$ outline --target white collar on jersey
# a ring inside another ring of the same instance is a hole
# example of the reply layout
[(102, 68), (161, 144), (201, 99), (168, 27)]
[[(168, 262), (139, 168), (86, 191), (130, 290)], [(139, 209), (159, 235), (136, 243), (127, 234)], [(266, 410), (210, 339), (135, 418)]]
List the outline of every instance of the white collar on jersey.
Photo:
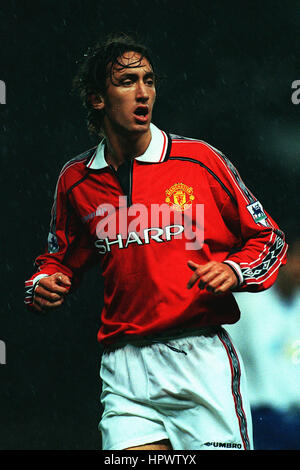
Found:
[[(167, 152), (168, 144), (168, 140), (167, 136), (165, 132), (159, 129), (153, 124), (151, 122), (150, 126), (151, 136), (151, 141), (144, 154), (137, 157), (136, 156), (136, 160), (143, 162), (152, 163), (159, 163), (164, 161)], [(93, 155), (89, 160), (86, 166), (90, 169), (97, 170), (102, 169), (108, 166), (104, 156), (105, 144), (105, 138), (99, 144), (96, 149)]]

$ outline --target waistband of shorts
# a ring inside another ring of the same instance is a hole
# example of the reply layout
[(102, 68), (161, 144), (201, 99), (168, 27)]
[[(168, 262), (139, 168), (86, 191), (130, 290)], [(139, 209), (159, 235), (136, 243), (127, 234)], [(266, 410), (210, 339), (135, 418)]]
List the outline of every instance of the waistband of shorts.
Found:
[(154, 335), (148, 335), (143, 337), (133, 338), (127, 338), (125, 337), (111, 344), (102, 345), (102, 354), (112, 352), (118, 349), (122, 348), (127, 345), (131, 345), (139, 348), (159, 343), (165, 343), (171, 340), (199, 336), (206, 336), (204, 337), (214, 336), (223, 329), (221, 326), (209, 326), (205, 327), (201, 327), (192, 329), (174, 329), (161, 332)]

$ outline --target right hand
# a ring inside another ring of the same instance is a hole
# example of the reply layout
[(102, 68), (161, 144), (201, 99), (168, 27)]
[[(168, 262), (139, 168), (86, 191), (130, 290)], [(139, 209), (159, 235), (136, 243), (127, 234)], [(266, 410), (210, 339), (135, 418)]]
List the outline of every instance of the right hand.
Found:
[(71, 286), (71, 282), (68, 276), (67, 276), (59, 272), (52, 275), (42, 278), (38, 281), (38, 285), (35, 287), (32, 306), (39, 312), (44, 312), (49, 309), (56, 308), (62, 305), (66, 294), (68, 293)]

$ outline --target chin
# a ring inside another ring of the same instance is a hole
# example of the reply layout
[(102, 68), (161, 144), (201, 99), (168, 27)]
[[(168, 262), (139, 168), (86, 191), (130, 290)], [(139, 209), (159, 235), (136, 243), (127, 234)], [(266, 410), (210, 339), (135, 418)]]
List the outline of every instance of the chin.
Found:
[(120, 123), (115, 123), (114, 130), (118, 133), (125, 136), (129, 137), (131, 135), (137, 135), (149, 132), (150, 127), (150, 123), (152, 121), (149, 121), (149, 122), (140, 124), (135, 122), (133, 123), (128, 123), (127, 125), (123, 125)]
[(128, 129), (128, 132), (131, 133), (144, 133), (149, 131), (150, 127), (150, 122), (146, 124), (135, 124)]

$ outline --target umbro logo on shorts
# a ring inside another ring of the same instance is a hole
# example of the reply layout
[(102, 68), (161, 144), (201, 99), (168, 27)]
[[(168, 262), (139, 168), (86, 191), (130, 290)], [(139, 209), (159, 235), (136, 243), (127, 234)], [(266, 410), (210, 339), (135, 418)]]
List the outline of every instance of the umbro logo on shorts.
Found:
[(208, 447), (214, 446), (213, 447), (227, 448), (236, 449), (241, 449), (242, 447), (242, 445), (241, 444), (231, 443), (211, 442), (207, 442), (203, 444)]

